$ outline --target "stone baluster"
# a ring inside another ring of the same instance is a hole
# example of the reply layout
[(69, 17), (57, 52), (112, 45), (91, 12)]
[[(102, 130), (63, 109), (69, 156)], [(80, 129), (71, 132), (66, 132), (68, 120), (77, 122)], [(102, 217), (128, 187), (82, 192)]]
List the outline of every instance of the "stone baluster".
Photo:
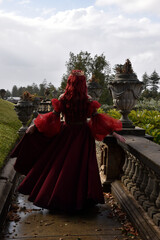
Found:
[(138, 167), (137, 160), (136, 158), (135, 161), (135, 168), (134, 173), (132, 179), (133, 184), (136, 185), (136, 181), (138, 176), (138, 169), (137, 165)]
[(149, 180), (148, 176), (149, 172), (146, 166), (142, 165), (143, 167), (143, 171), (142, 169), (143, 173), (143, 179), (141, 184), (140, 185), (140, 190), (142, 194), (141, 195), (138, 199), (138, 201), (142, 206), (143, 204), (143, 202), (148, 200), (145, 194), (145, 190), (148, 184), (148, 180)]
[(139, 166), (138, 159), (136, 159), (135, 166), (135, 172), (133, 176), (132, 180), (134, 184), (131, 188), (130, 190), (133, 196), (134, 194), (134, 193), (137, 189), (136, 184), (139, 174)]
[(142, 169), (143, 168), (142, 165), (139, 160), (137, 161), (138, 165), (138, 169), (139, 169), (138, 173), (138, 177), (136, 183), (137, 188), (140, 189), (140, 186), (142, 182), (143, 178), (143, 174)]
[(157, 210), (158, 208), (158, 213), (154, 214), (153, 216), (153, 220), (156, 225), (160, 226), (160, 179), (158, 179), (158, 183), (159, 187), (158, 192), (158, 196), (155, 203), (156, 205)]
[(144, 165), (142, 165), (143, 169), (143, 176), (142, 183), (140, 185), (140, 191), (144, 193), (148, 183), (148, 175), (149, 173), (147, 169)]
[(153, 217), (153, 215), (159, 213), (160, 213), (160, 205), (159, 208), (157, 208), (156, 203), (157, 200), (159, 195), (159, 188), (160, 178), (155, 174), (154, 173), (154, 178), (153, 182), (154, 180), (153, 190), (150, 196), (150, 200), (153, 204), (154, 202), (154, 206), (149, 208), (148, 210), (148, 214), (152, 219)]
[(153, 177), (152, 173), (150, 169), (148, 169), (148, 174), (149, 172), (148, 177), (148, 183), (145, 189), (145, 193), (148, 198), (150, 198), (151, 193), (153, 188)]
[(127, 155), (128, 159), (128, 165), (126, 171), (126, 177), (123, 182), (126, 187), (129, 182), (130, 182), (129, 175), (131, 170), (132, 162), (132, 158), (130, 153), (127, 154), (128, 156)]
[(143, 167), (139, 160), (137, 161), (138, 175), (136, 182), (136, 187), (134, 192), (133, 193), (133, 194), (135, 198), (135, 199), (139, 200), (138, 199), (142, 194), (140, 190), (140, 186), (142, 182), (143, 178)]
[(108, 146), (105, 144), (103, 144), (102, 149), (101, 147), (102, 151), (101, 161), (104, 171), (104, 175), (107, 175), (108, 159)]
[(160, 180), (156, 174), (154, 173), (153, 172), (154, 180), (153, 178), (154, 185), (153, 186), (153, 190), (150, 196), (150, 200), (155, 203), (158, 197), (159, 193), (159, 184)]
[(127, 169), (129, 161), (128, 156), (128, 152), (126, 152), (125, 157), (125, 162), (123, 166), (123, 170), (124, 174), (121, 178), (121, 180), (123, 183), (126, 177), (127, 179)]
[(150, 199), (151, 194), (153, 190), (153, 185), (154, 181), (153, 183), (154, 176), (153, 172), (149, 169), (149, 174), (148, 176), (149, 178), (147, 186), (145, 190), (145, 194), (148, 199), (147, 201), (144, 201), (142, 205), (145, 211), (149, 210), (147, 209), (154, 206), (154, 203), (151, 202)]
[(129, 174), (129, 177), (130, 181), (127, 185), (127, 188), (130, 192), (130, 190), (134, 185), (135, 187), (135, 182), (133, 181), (133, 177), (135, 173), (135, 164), (137, 160), (136, 159), (132, 154), (132, 158), (131, 163), (132, 161), (131, 166), (131, 170)]
[(159, 185), (158, 183), (159, 187), (158, 192), (158, 196), (155, 203), (156, 203), (156, 206), (159, 210), (160, 208), (160, 179), (158, 179), (159, 181)]

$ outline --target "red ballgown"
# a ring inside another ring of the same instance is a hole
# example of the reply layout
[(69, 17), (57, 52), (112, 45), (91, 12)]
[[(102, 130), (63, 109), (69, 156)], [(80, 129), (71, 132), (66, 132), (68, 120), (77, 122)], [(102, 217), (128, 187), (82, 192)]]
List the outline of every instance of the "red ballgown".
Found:
[[(54, 210), (57, 209), (66, 211), (81, 210), (89, 203), (104, 203), (103, 193), (100, 180), (96, 156), (95, 139), (101, 140), (108, 134), (116, 130), (121, 130), (122, 126), (121, 122), (112, 118), (105, 114), (95, 114), (96, 110), (101, 106), (97, 101), (88, 102), (84, 112), (78, 110), (71, 114), (67, 106), (64, 111), (61, 101), (53, 98), (52, 104), (56, 113), (51, 112), (43, 115), (38, 115), (34, 122), (36, 126), (36, 131), (32, 134), (25, 134), (11, 154), (11, 157), (17, 157), (15, 165), (15, 170), (26, 176), (18, 188), (18, 191), (23, 194), (29, 195), (29, 201), (32, 201), (35, 205), (40, 207)], [(65, 122), (61, 122), (57, 112), (63, 112), (65, 118)], [(90, 117), (89, 121), (86, 120)]]

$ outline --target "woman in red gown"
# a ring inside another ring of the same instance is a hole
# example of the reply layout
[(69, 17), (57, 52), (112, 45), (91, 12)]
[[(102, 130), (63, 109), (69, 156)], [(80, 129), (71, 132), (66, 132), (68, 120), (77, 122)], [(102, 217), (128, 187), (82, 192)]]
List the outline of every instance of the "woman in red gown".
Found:
[[(67, 211), (81, 210), (90, 203), (104, 203), (103, 194), (99, 174), (96, 156), (95, 143), (95, 139), (102, 140), (108, 134), (112, 134), (121, 141), (125, 141), (123, 137), (113, 131), (121, 130), (122, 126), (120, 121), (112, 118), (105, 114), (98, 114), (97, 110), (101, 105), (96, 101), (91, 101), (87, 94), (86, 79), (82, 71), (78, 70), (73, 70), (68, 79), (65, 92), (60, 98), (60, 100), (52, 99), (52, 103), (54, 111), (43, 115), (39, 115), (34, 121), (34, 125), (31, 125), (22, 139), (13, 151), (10, 157), (17, 157), (15, 165), (15, 170), (26, 176), (18, 188), (18, 191), (23, 194), (29, 195), (29, 201), (40, 207), (53, 210), (55, 209)], [(60, 112), (65, 116), (65, 122), (60, 122)]]

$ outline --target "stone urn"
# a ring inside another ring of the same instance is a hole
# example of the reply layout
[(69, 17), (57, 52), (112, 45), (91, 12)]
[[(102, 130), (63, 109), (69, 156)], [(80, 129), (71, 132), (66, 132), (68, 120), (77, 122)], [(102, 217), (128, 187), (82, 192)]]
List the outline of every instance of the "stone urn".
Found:
[(33, 113), (33, 119), (37, 117), (38, 115), (38, 109), (41, 101), (39, 97), (34, 97), (33, 102), (33, 108), (34, 106)]
[(22, 123), (22, 127), (20, 128), (18, 132), (20, 137), (22, 137), (25, 133), (25, 132), (27, 129), (28, 128), (27, 123), (31, 118), (34, 108), (33, 102), (26, 100), (20, 99), (22, 100), (19, 100), (17, 104), (15, 106), (15, 110), (19, 119)]
[(135, 105), (141, 94), (143, 87), (143, 82), (141, 82), (137, 79), (137, 75), (133, 72), (131, 64), (131, 62), (127, 59), (125, 64), (123, 65), (118, 65), (118, 69), (116, 74), (114, 80), (113, 80), (109, 82), (109, 87), (111, 91), (113, 99), (114, 106), (119, 110), (122, 116), (121, 119), (123, 128), (135, 128), (135, 127), (128, 117), (128, 115), (132, 109)]
[(92, 77), (87, 84), (88, 94), (88, 95), (92, 97), (92, 99), (96, 100), (97, 101), (98, 101), (102, 93), (102, 88), (101, 86), (97, 81), (93, 75)]
[(52, 97), (54, 98), (58, 98), (58, 91), (56, 89), (52, 91)]

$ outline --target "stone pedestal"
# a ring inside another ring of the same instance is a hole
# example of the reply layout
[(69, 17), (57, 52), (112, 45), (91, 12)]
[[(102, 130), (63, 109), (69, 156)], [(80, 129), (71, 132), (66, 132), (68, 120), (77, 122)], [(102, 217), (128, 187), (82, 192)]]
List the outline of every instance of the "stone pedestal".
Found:
[(119, 130), (118, 134), (125, 135), (141, 136), (145, 136), (145, 129), (139, 128), (140, 127), (136, 127), (134, 128), (123, 128), (120, 132)]
[(104, 137), (106, 138), (102, 141), (108, 146), (108, 159), (107, 163), (108, 163), (106, 167), (102, 173), (101, 171), (101, 179), (103, 179), (103, 185), (110, 184), (113, 180), (117, 179), (121, 179), (120, 178), (123, 172), (122, 169), (124, 163), (125, 155), (124, 151), (118, 144), (115, 138), (114, 137), (109, 135), (110, 136)]
[[(123, 149), (121, 148), (117, 142), (117, 141), (112, 135), (108, 135), (108, 136), (104, 138), (103, 143), (107, 145), (108, 149), (108, 157), (107, 164), (105, 168), (106, 169), (101, 169), (100, 175), (102, 183), (102, 185), (108, 185), (116, 179), (120, 179), (122, 176), (122, 182), (127, 181), (127, 183), (129, 183), (128, 181), (129, 179), (124, 175), (123, 177), (123, 172), (122, 168), (124, 164), (125, 158), (125, 153)], [(123, 135), (125, 138), (125, 135), (140, 136), (144, 137), (151, 140), (153, 138), (148, 135), (145, 135), (145, 130), (141, 128), (137, 127), (133, 128), (125, 128), (118, 132), (116, 133)]]

